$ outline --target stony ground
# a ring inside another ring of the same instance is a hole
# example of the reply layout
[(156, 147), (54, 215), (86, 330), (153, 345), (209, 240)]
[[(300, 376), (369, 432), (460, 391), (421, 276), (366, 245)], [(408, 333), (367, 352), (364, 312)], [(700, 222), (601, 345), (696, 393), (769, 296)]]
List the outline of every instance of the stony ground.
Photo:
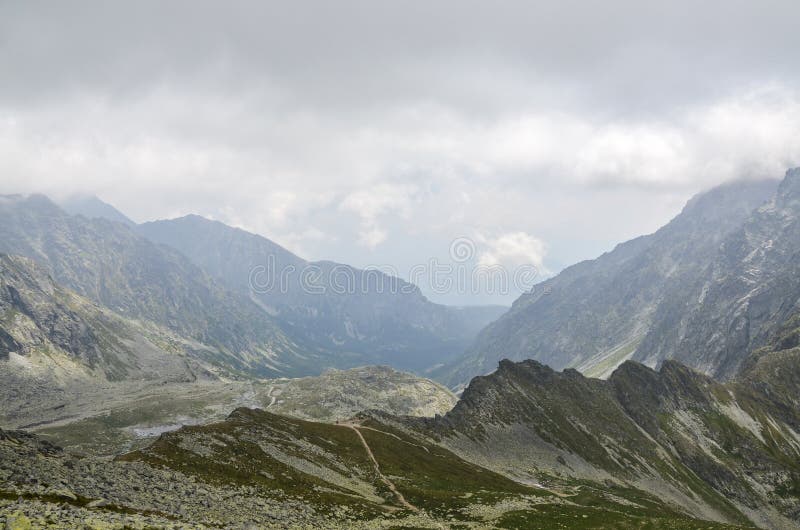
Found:
[(278, 379), (264, 382), (258, 386), (257, 398), (264, 408), (272, 412), (310, 420), (331, 422), (346, 420), (365, 410), (375, 409), (392, 414), (428, 417), (446, 414), (455, 404), (458, 398), (442, 385), (431, 380), (383, 366), (368, 366), (346, 370), (330, 370), (320, 376), (291, 379)]
[[(273, 412), (311, 420), (332, 422), (349, 418), (363, 410), (376, 409), (398, 415), (431, 416), (448, 412), (457, 400), (449, 390), (430, 380), (386, 367), (363, 367), (346, 370), (332, 370), (320, 376), (295, 379), (209, 380), (186, 382), (127, 381), (104, 385), (72, 384), (57, 392), (45, 381), (40, 385), (20, 385), (18, 381), (6, 381), (0, 370), (0, 396), (8, 399), (0, 402), (0, 428), (30, 430), (57, 444), (84, 454), (113, 455), (145, 446), (161, 433), (186, 425), (202, 424), (224, 419), (231, 411), (240, 406), (264, 408)], [(20, 402), (19, 396), (4, 396), (2, 388), (20, 386), (28, 389), (25, 402)]]
[(656, 529), (733, 528), (686, 517), (653, 499), (624, 492), (606, 493), (587, 483), (557, 491), (522, 485), (462, 460), (443, 448), (406, 438), (402, 433), (373, 422), (336, 425), (307, 422), (239, 408), (227, 421), (212, 425), (186, 428), (164, 435), (150, 448), (118, 458), (77, 456), (33, 435), (18, 431), (0, 432), (0, 529), (48, 528), (175, 528), (386, 529), (414, 528), (453, 529), (651, 528)]
[(31, 528), (360, 528), (380, 528), (398, 525), (419, 528), (440, 528), (441, 524), (423, 514), (387, 512), (387, 517), (374, 520), (356, 520), (356, 514), (344, 506), (322, 512), (300, 499), (275, 490), (266, 495), (263, 490), (243, 485), (216, 485), (191, 475), (138, 462), (120, 462), (98, 457), (75, 457), (57, 447), (30, 436), (15, 432), (5, 434), (5, 439), (0, 440), (0, 528), (20, 529)]

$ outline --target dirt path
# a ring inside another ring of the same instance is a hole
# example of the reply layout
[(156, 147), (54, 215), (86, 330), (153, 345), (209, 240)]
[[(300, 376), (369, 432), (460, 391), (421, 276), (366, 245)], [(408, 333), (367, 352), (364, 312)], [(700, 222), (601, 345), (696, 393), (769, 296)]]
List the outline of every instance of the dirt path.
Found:
[(371, 449), (359, 429), (359, 428), (352, 424), (342, 424), (342, 425), (350, 428), (356, 433), (362, 444), (368, 456), (372, 462), (376, 472), (380, 478), (392, 492), (402, 506), (414, 512), (419, 512), (419, 509), (407, 501), (403, 495), (398, 491), (396, 487), (381, 471), (378, 463)]
[(394, 438), (403, 443), (417, 447), (418, 447), (424, 450), (428, 453), (431, 451), (426, 447), (422, 445), (413, 443), (405, 440), (395, 434), (377, 429), (361, 425), (358, 428), (371, 430)]
[(266, 407), (266, 409), (268, 409), (275, 404), (276, 400), (276, 396), (273, 396), (272, 393), (274, 389), (274, 385), (270, 385), (267, 395), (267, 397), (269, 397), (271, 401), (270, 402)]

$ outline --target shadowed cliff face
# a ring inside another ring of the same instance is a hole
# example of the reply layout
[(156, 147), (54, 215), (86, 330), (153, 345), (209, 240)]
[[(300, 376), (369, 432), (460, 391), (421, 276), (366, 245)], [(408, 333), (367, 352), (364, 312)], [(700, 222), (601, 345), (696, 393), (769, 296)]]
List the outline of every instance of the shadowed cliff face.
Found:
[(767, 340), (773, 330), (798, 308), (800, 277), (795, 273), (800, 263), (800, 225), (800, 170), (790, 170), (780, 185), (772, 181), (731, 183), (692, 198), (678, 217), (654, 234), (629, 241), (597, 259), (572, 266), (518, 299), (508, 313), (482, 331), (464, 358), (436, 374), (452, 385), (463, 384), (469, 377), (491, 371), (501, 357), (517, 360), (533, 358), (559, 369), (571, 366), (590, 376), (605, 377), (628, 358), (653, 366), (672, 358), (723, 381), (733, 377), (744, 359)]

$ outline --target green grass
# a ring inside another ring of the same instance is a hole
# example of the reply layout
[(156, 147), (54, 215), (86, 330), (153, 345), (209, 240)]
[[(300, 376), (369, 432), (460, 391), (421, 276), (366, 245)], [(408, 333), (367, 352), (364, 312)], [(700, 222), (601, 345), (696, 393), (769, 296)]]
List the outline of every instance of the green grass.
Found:
[(605, 509), (565, 506), (545, 505), (522, 511), (509, 512), (502, 516), (495, 524), (498, 528), (521, 530), (552, 530), (561, 528), (579, 530), (599, 529), (630, 530), (718, 530), (740, 528), (734, 526), (680, 517), (666, 517), (662, 518), (646, 517), (632, 517), (623, 513)]
[(369, 421), (365, 425), (391, 434), (386, 434), (362, 427), (361, 432), (380, 464), (381, 471), (392, 480), (409, 502), (433, 514), (445, 515), (474, 503), (491, 504), (510, 497), (529, 496), (553, 496), (550, 492), (522, 485), (503, 476), (465, 461), (446, 449), (410, 438), (405, 434), (390, 427)]
[(597, 364), (581, 372), (587, 377), (597, 378), (601, 377), (617, 367), (629, 356), (633, 353), (641, 342), (644, 336), (642, 335), (623, 345), (618, 348)]
[[(261, 440), (277, 448), (286, 455), (330, 469), (342, 466), (355, 476), (372, 483), (380, 490), (381, 483), (372, 474), (372, 465), (354, 433), (348, 429), (334, 425), (308, 422), (278, 416), (259, 411), (247, 411), (248, 417), (202, 426), (185, 427), (179, 431), (162, 436), (148, 449), (124, 455), (119, 460), (141, 460), (157, 466), (165, 466), (200, 478), (208, 483), (223, 486), (253, 486), (269, 497), (299, 497), (324, 513), (340, 505), (348, 506), (364, 517), (372, 518), (384, 512), (379, 504), (370, 502), (353, 490), (287, 464), (264, 452), (255, 440)], [(184, 447), (183, 439), (200, 436), (207, 440), (211, 455), (201, 456)], [(379, 491), (386, 499), (392, 499), (391, 492)], [(316, 446), (318, 451), (302, 450), (296, 443), (305, 448)], [(328, 460), (326, 455), (335, 456), (336, 462)], [(237, 437), (236, 443), (231, 443), (231, 437)]]
[[(337, 506), (348, 506), (359, 519), (367, 520), (387, 516), (390, 507), (398, 516), (404, 512), (394, 495), (380, 479), (355, 432), (348, 426), (306, 421), (240, 408), (229, 420), (215, 424), (184, 428), (180, 431), (164, 435), (149, 448), (122, 456), (119, 460), (141, 460), (156, 466), (165, 466), (194, 476), (207, 483), (222, 486), (247, 486), (256, 488), (258, 494), (274, 498), (298, 498), (312, 505), (320, 514), (333, 513)], [(553, 492), (522, 485), (504, 476), (465, 461), (450, 451), (369, 419), (359, 430), (372, 450), (383, 474), (390, 479), (409, 502), (436, 519), (507, 528), (700, 528), (719, 529), (732, 527), (686, 518), (654, 496), (635, 489), (573, 481), (569, 488), (577, 493), (569, 497), (567, 504)], [(325, 473), (326, 469), (354, 478), (383, 498), (383, 502), (366, 494), (360, 496), (339, 479)], [(267, 445), (280, 450), (284, 456), (279, 458), (268, 454)], [(202, 440), (201, 448), (195, 447), (196, 440)], [(208, 453), (201, 457), (193, 449)], [(308, 462), (318, 468), (307, 467)]]

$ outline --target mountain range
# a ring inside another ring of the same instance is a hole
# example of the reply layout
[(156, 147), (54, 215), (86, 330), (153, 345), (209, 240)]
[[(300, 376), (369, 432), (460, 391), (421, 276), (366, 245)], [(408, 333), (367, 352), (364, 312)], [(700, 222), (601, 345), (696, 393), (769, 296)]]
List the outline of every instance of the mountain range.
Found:
[[(42, 195), (0, 197), (0, 253), (28, 257), (46, 270), (56, 284), (123, 317), (164, 327), (192, 345), (192, 356), (231, 374), (297, 376), (318, 374), (328, 367), (346, 367), (382, 363), (419, 371), (457, 355), (485, 323), (499, 315), (503, 307), (453, 308), (430, 303), (414, 286), (396, 278), (326, 261), (310, 264), (267, 239), (196, 216), (136, 226), (115, 209), (96, 199), (68, 202), (72, 215)], [(312, 292), (298, 281), (265, 293), (251, 288), (251, 271), (272, 262), (283, 270), (291, 266), (299, 271), (313, 264), (319, 271), (321, 292)], [(358, 283), (358, 289), (341, 293), (330, 283), (335, 274), (344, 274)]]
[[(694, 197), (676, 218), (653, 234), (624, 243), (599, 258), (572, 266), (523, 295), (502, 316), (497, 308), (452, 308), (431, 303), (412, 285), (392, 277), (331, 262), (308, 262), (265, 238), (196, 216), (136, 225), (93, 200), (71, 204), (71, 214), (41, 195), (0, 197), (0, 393), (3, 423), (38, 430), (38, 434), (0, 429), (0, 522), (23, 527), (94, 521), (90, 526), (321, 528), (799, 528), (800, 519), (800, 170), (794, 169), (782, 179), (728, 183)], [(324, 369), (382, 362), (429, 372), (462, 392), (459, 399), (438, 383), (386, 368)], [(284, 282), (261, 281), (269, 270), (310, 272)], [(360, 287), (340, 289), (342, 276)]]
[(196, 355), (229, 370), (259, 374), (296, 370), (306, 361), (297, 346), (281, 329), (277, 323), (254, 303), (225, 289), (177, 251), (151, 242), (122, 223), (68, 214), (44, 196), (7, 196), (0, 199), (0, 252), (30, 258), (48, 271), (56, 283), (123, 316), (165, 327), (188, 340), (203, 344), (195, 349)]
[(798, 308), (798, 256), (800, 181), (800, 169), (789, 170), (782, 182), (767, 180), (728, 183), (694, 197), (677, 217), (655, 233), (623, 243), (595, 260), (578, 263), (522, 295), (507, 313), (482, 331), (463, 357), (433, 374), (453, 387), (462, 387), (474, 376), (491, 372), (502, 357), (514, 360), (535, 359), (556, 369), (575, 368), (588, 376), (607, 377), (628, 358), (655, 368), (671, 358), (720, 380), (733, 379), (747, 355), (765, 343), (775, 330)]
[(175, 248), (230, 289), (247, 296), (282, 322), (291, 336), (301, 337), (317, 349), (358, 358), (361, 362), (390, 364), (399, 368), (422, 371), (440, 362), (453, 359), (463, 351), (482, 327), (506, 310), (501, 306), (451, 307), (432, 303), (412, 284), (374, 269), (363, 270), (343, 264), (327, 261), (306, 261), (266, 238), (194, 215), (176, 219), (144, 223), (136, 230), (151, 240)]

